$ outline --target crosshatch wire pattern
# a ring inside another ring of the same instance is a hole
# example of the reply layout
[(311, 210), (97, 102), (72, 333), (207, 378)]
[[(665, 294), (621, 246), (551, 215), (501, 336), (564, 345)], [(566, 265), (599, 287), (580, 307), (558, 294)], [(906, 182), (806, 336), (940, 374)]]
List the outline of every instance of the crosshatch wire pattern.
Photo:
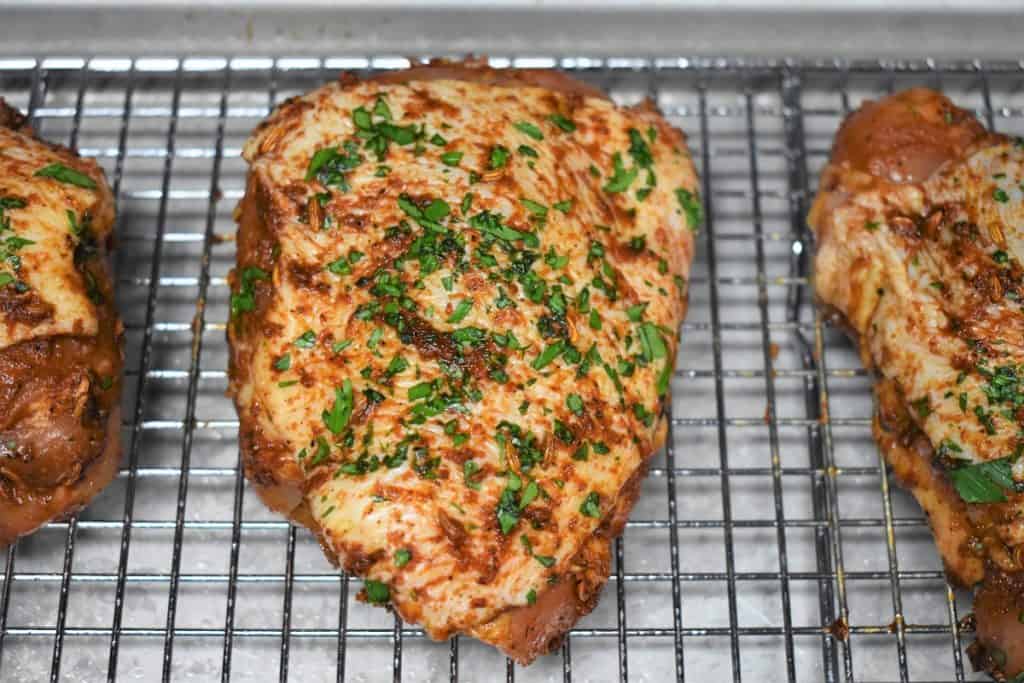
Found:
[(862, 101), (914, 84), (940, 87), (999, 132), (1024, 133), (1024, 66), (1015, 63), (834, 61), (815, 62), (714, 59), (493, 58), (493, 65), (559, 67), (605, 89), (622, 104), (652, 97), (671, 121), (685, 131), (701, 177), (707, 220), (699, 240), (673, 393), (668, 444), (657, 456), (623, 537), (615, 545), (613, 570), (598, 609), (575, 627), (559, 652), (523, 669), (465, 637), (438, 645), (384, 611), (355, 602), (360, 585), (328, 566), (312, 536), (264, 509), (239, 472), (236, 417), (225, 392), (227, 273), (234, 260), (232, 211), (245, 186), (240, 146), (271, 105), (349, 70), (360, 72), (407, 67), (406, 58), (84, 59), (49, 58), (0, 59), (0, 94), (30, 115), (40, 135), (100, 159), (119, 200), (118, 299), (127, 330), (122, 469), (116, 481), (85, 511), (0, 551), (0, 680), (176, 680), (615, 680), (974, 681), (964, 650), (971, 638), (960, 622), (970, 609), (968, 596), (947, 586), (922, 513), (884, 470), (870, 435), (870, 383), (850, 345), (811, 305), (806, 262), (811, 243), (803, 220), (834, 133), (844, 114)]

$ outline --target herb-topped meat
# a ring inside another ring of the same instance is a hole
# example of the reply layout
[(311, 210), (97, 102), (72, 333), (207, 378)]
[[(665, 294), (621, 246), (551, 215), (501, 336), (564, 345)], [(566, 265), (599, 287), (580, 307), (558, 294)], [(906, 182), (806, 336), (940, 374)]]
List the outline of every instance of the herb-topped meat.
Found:
[(856, 337), (864, 364), (875, 371), (875, 437), (899, 481), (908, 487), (927, 513), (949, 577), (966, 586), (980, 584), (975, 605), (980, 643), (973, 648), (975, 663), (1010, 680), (1024, 670), (1024, 372), (1024, 143), (987, 132), (972, 115), (931, 90), (911, 90), (862, 107), (840, 129), (809, 220), (817, 239), (814, 280), (818, 297)]
[(685, 313), (688, 270), (700, 217), (695, 174), (682, 136), (648, 104), (625, 110), (569, 77), (545, 71), (500, 71), (464, 64), (439, 64), (363, 81), (347, 78), (281, 105), (256, 132), (243, 151), (251, 165), (246, 194), (239, 208), (238, 266), (232, 275), (231, 388), (239, 411), (246, 474), (269, 505), (310, 527), (345, 568), (365, 578), (365, 599), (391, 604), (406, 621), (422, 624), (432, 638), (471, 633), (525, 663), (550, 650), (577, 619), (592, 609), (609, 572), (609, 540), (621, 531), (649, 457), (665, 439), (663, 413), (677, 349), (677, 329)]
[(114, 200), (98, 165), (64, 148), (36, 140), (20, 114), (0, 100), (0, 547), (47, 522), (79, 510), (115, 476), (119, 460), (122, 327), (114, 309), (107, 247), (114, 221)]

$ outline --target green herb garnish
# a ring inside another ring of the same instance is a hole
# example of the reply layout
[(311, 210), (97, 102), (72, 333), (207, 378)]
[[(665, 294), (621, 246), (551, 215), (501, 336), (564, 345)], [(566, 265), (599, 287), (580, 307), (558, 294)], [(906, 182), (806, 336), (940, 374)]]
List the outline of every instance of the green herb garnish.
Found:
[(950, 479), (961, 498), (968, 503), (998, 503), (1007, 501), (1005, 491), (1014, 491), (1014, 481), (1012, 477), (1012, 458), (1002, 458), (995, 460), (963, 466), (949, 471)]
[(322, 418), (328, 429), (334, 434), (340, 434), (348, 425), (353, 410), (353, 397), (351, 381), (345, 378), (342, 387), (335, 387), (335, 399), (330, 410), (323, 411)]
[(601, 518), (600, 503), (600, 496), (595, 492), (590, 492), (583, 501), (579, 509), (582, 515), (594, 518)]
[(40, 177), (50, 178), (62, 183), (72, 185), (90, 190), (96, 189), (97, 185), (93, 179), (87, 175), (76, 170), (59, 163), (53, 163), (37, 171), (34, 175)]

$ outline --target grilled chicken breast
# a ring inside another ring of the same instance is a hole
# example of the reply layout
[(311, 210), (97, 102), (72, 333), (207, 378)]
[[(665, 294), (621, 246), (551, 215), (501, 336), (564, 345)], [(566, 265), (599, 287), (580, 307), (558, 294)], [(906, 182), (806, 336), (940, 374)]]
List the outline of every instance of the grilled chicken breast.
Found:
[(123, 329), (115, 312), (107, 253), (114, 217), (114, 201), (99, 165), (64, 148), (35, 139), (23, 117), (0, 100), (0, 547), (46, 523), (79, 510), (114, 478), (119, 463), (120, 405)]
[(578, 619), (592, 609), (609, 573), (609, 541), (622, 530), (648, 459), (665, 439), (664, 406), (677, 350), (677, 330), (686, 310), (687, 277), (700, 215), (695, 173), (682, 136), (648, 104), (624, 110), (593, 89), (557, 73), (441, 63), (362, 81), (346, 78), (283, 104), (256, 131), (243, 150), (250, 165), (246, 194), (238, 209), (238, 260), (232, 283), (230, 388), (239, 412), (245, 473), (267, 504), (318, 533), (326, 553), (365, 581), (364, 600), (390, 606), (438, 640), (463, 632), (495, 645), (523, 664), (549, 651)]
[(927, 513), (949, 577), (964, 586), (978, 586), (975, 605), (979, 641), (971, 648), (975, 664), (999, 676), (1014, 677), (1024, 669), (1024, 462), (1024, 254), (1024, 144), (986, 131), (970, 113), (957, 108), (939, 93), (918, 88), (864, 106), (842, 124), (809, 219), (817, 240), (814, 281), (818, 298), (856, 338), (864, 365), (874, 371), (876, 405), (874, 435), (899, 481), (911, 491)]

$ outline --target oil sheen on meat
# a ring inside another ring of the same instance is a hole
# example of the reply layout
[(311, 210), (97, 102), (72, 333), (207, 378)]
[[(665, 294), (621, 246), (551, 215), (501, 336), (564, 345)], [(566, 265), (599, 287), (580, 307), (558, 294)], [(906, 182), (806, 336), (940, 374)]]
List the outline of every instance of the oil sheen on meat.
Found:
[(122, 327), (114, 310), (107, 247), (113, 225), (113, 198), (97, 163), (35, 138), (21, 115), (0, 100), (0, 548), (45, 523), (79, 510), (115, 476), (119, 460)]
[(975, 606), (979, 641), (970, 650), (976, 666), (1009, 680), (1024, 670), (1024, 460), (1024, 173), (1024, 142), (988, 132), (973, 116), (937, 93), (918, 88), (866, 105), (847, 119), (839, 133), (809, 220), (817, 239), (814, 280), (818, 298), (856, 338), (864, 365), (874, 371), (876, 403), (875, 436), (899, 481), (910, 489), (926, 512), (948, 575), (960, 584), (977, 587)]
[(592, 609), (609, 572), (609, 542), (622, 529), (647, 463), (665, 437), (664, 406), (678, 346), (677, 329), (684, 315), (693, 238), (701, 219), (696, 176), (682, 137), (650, 104), (621, 109), (592, 88), (551, 71), (497, 71), (473, 64), (435, 64), (368, 80), (345, 78), (281, 105), (256, 131), (243, 150), (250, 167), (246, 195), (239, 207), (238, 266), (232, 275), (231, 390), (239, 411), (245, 472), (268, 505), (316, 531), (327, 554), (365, 580), (364, 600), (388, 605), (436, 639), (470, 633), (526, 663), (554, 647), (577, 619)]

